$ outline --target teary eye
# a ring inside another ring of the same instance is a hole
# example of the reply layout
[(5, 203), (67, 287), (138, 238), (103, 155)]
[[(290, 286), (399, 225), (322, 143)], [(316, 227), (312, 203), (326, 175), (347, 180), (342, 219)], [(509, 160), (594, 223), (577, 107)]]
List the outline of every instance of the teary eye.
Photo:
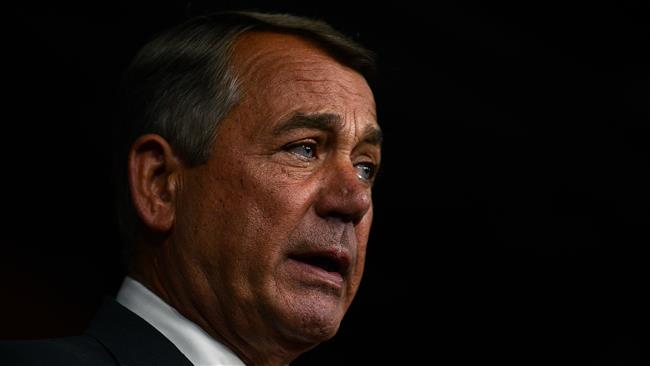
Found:
[(285, 147), (287, 151), (304, 158), (309, 159), (314, 159), (316, 156), (316, 148), (315, 144), (303, 142), (291, 145)]
[(376, 165), (372, 163), (368, 162), (362, 162), (364, 163), (359, 163), (354, 166), (357, 170), (357, 176), (361, 179), (369, 181), (373, 179), (376, 173)]

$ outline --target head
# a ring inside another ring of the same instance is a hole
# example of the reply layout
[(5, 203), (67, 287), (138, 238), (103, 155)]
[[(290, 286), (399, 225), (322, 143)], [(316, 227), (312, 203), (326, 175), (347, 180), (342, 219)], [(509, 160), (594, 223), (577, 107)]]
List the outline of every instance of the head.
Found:
[(141, 51), (127, 75), (129, 126), (123, 152), (127, 161), (122, 218), (130, 243), (129, 272), (191, 320), (252, 364), (285, 364), (312, 347), (334, 335), (360, 284), (373, 212), (371, 190), (380, 161), (381, 134), (376, 119), (374, 99), (364, 75), (372, 63), (369, 53), (322, 23), (290, 16), (231, 13), (196, 19), (160, 36)]

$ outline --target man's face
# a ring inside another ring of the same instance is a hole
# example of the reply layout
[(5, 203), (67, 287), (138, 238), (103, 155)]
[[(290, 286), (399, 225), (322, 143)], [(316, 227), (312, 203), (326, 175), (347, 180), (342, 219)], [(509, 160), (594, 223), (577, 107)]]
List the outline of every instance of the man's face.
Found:
[(269, 338), (286, 345), (314, 345), (334, 335), (358, 288), (363, 270), (368, 237), (373, 215), (371, 188), (380, 157), (380, 136), (372, 93), (362, 76), (339, 63), (309, 42), (296, 36), (260, 32), (244, 34), (236, 43), (233, 64), (241, 82), (242, 100), (220, 125), (210, 160), (204, 165), (188, 169), (182, 181), (173, 238), (180, 274), (185, 278), (195, 306), (220, 338), (236, 349), (252, 341), (260, 348)]

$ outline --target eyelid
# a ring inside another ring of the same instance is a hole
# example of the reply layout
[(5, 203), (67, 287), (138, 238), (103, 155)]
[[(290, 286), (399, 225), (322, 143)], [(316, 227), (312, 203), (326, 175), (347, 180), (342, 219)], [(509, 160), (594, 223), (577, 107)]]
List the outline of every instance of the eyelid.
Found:
[(353, 153), (357, 158), (361, 158), (365, 157), (371, 161), (376, 165), (379, 165), (381, 158), (381, 152), (382, 150), (380, 146), (374, 144), (366, 143), (362, 142), (353, 149)]
[(307, 138), (291, 142), (286, 144), (281, 148), (286, 149), (302, 145), (317, 146), (319, 145), (319, 143), (316, 139), (312, 138)]
[(353, 159), (355, 165), (359, 163), (368, 163), (373, 164), (376, 169), (381, 165), (381, 155), (375, 151), (369, 150), (362, 150), (360, 151), (356, 151), (355, 155), (356, 155)]
[[(318, 142), (314, 139), (308, 138), (301, 140), (292, 142), (287, 144), (282, 147), (282, 150), (290, 153), (298, 157), (303, 159), (312, 160), (318, 158), (319, 153)], [(302, 146), (306, 146), (312, 149), (313, 156), (309, 157), (292, 151), (294, 149)]]

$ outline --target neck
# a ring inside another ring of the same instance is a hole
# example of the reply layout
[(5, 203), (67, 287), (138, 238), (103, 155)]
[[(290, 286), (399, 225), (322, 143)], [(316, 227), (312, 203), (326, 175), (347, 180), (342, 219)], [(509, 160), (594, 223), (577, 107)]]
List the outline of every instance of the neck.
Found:
[(238, 315), (224, 311), (225, 307), (222, 300), (212, 289), (207, 278), (191, 276), (181, 268), (156, 256), (143, 256), (150, 259), (133, 261), (128, 275), (137, 280), (185, 317), (199, 326), (213, 338), (228, 347), (247, 365), (272, 366), (285, 366), (314, 345), (288, 343), (280, 345), (276, 338), (255, 328), (244, 316), (243, 323)]

